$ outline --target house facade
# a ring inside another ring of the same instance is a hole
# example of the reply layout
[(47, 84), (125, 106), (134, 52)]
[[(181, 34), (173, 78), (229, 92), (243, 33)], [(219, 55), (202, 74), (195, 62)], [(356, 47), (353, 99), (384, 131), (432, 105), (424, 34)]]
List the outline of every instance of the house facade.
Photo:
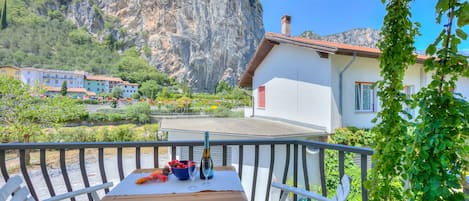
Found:
[(7, 76), (12, 77), (18, 80), (21, 80), (21, 75), (20, 68), (13, 66), (0, 66), (0, 76)]
[(137, 93), (139, 88), (138, 84), (132, 83), (130, 83), (125, 81), (118, 85), (118, 86), (122, 88), (123, 92), (123, 97), (126, 98), (131, 98), (133, 94)]
[[(381, 79), (378, 58), (381, 52), (377, 49), (288, 36), (288, 34), (267, 33), (256, 51), (240, 81), (240, 86), (253, 88), (253, 116), (281, 120), (319, 129), (332, 134), (336, 128), (347, 126), (355, 126), (361, 128), (368, 128), (373, 127), (372, 120), (380, 109), (377, 94), (373, 84)], [(403, 82), (406, 88), (403, 92), (409, 95), (414, 94), (429, 83), (432, 77), (423, 70), (422, 63), (426, 57), (418, 54), (416, 64), (407, 69)], [(463, 78), (458, 82), (455, 92), (462, 93), (465, 97), (469, 96), (469, 79)], [(410, 108), (406, 108), (411, 113), (415, 113)]]
[(96, 76), (88, 75), (90, 76), (86, 76), (84, 87), (87, 91), (91, 91), (97, 94), (104, 93), (108, 93), (110, 92), (109, 87), (109, 82), (108, 77), (102, 76)]
[(84, 83), (84, 78), (86, 74), (86, 72), (82, 71), (71, 71), (59, 70), (41, 69), (42, 71), (42, 77), (43, 81), (46, 86), (55, 87), (61, 87), (64, 81), (65, 83), (66, 81), (68, 89), (69, 88), (82, 88)]
[(43, 76), (43, 69), (34, 68), (30, 67), (24, 67), (26, 68), (21, 68), (21, 76), (22, 74), (21, 80), (22, 82), (27, 84), (31, 86), (37, 84), (42, 84), (44, 83)]

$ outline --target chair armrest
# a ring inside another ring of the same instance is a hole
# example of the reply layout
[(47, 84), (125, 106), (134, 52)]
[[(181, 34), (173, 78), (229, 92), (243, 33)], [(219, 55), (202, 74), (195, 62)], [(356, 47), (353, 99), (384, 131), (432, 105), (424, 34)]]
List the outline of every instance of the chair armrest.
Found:
[(55, 196), (45, 200), (43, 201), (57, 201), (66, 199), (78, 196), (79, 195), (96, 192), (96, 191), (114, 186), (112, 182), (108, 182), (103, 184), (90, 187), (74, 191), (58, 195)]
[(283, 184), (272, 182), (272, 187), (278, 188), (287, 192), (283, 192), (286, 193), (291, 192), (298, 195), (305, 197), (314, 199), (320, 201), (333, 201), (329, 199), (318, 194), (298, 188)]

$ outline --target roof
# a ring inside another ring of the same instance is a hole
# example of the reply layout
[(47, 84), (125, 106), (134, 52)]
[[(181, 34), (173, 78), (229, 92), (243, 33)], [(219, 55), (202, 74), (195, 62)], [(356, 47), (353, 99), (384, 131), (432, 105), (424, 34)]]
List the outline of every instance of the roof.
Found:
[[(275, 45), (277, 45), (281, 43), (285, 43), (302, 47), (308, 48), (318, 52), (321, 57), (326, 56), (330, 54), (353, 55), (355, 52), (357, 56), (372, 58), (378, 58), (382, 52), (379, 49), (353, 45), (332, 42), (321, 40), (316, 40), (298, 37), (292, 37), (277, 33), (267, 32), (256, 50), (256, 51), (248, 64), (244, 73), (241, 78), (239, 85), (242, 87), (247, 87), (252, 85), (252, 78), (256, 70)], [(422, 63), (425, 59), (430, 58), (424, 55), (417, 55), (417, 62)]]
[(0, 68), (12, 68), (18, 70), (20, 70), (20, 68), (15, 66), (0, 66)]
[(30, 71), (34, 71), (46, 73), (55, 73), (68, 74), (72, 74), (77, 75), (84, 76), (88, 73), (87, 72), (79, 70), (74, 70), (72, 71), (68, 70), (50, 69), (46, 69), (30, 67), (21, 67), (23, 68), (19, 68), (23, 71), (27, 70)]
[(268, 137), (274, 138), (283, 137), (294, 137), (318, 135), (326, 135), (326, 132), (319, 130), (278, 121), (254, 118), (188, 118), (184, 119), (181, 118), (177, 119), (164, 119), (161, 121), (160, 128), (161, 131), (200, 132), (208, 131), (215, 134), (257, 137), (263, 138)]
[(88, 75), (87, 77), (86, 75), (86, 80), (96, 80), (101, 81), (99, 80), (106, 81), (122, 82), (124, 81), (120, 78), (111, 77), (99, 75)]
[(121, 84), (129, 86), (138, 86), (139, 84), (134, 83), (130, 83), (126, 81), (125, 81)]
[[(96, 93), (87, 91), (85, 88), (67, 88), (67, 92), (72, 93), (81, 93), (86, 94), (90, 96), (96, 96)], [(52, 92), (59, 92), (61, 91), (61, 87), (53, 87), (47, 86), (46, 89), (47, 91)]]

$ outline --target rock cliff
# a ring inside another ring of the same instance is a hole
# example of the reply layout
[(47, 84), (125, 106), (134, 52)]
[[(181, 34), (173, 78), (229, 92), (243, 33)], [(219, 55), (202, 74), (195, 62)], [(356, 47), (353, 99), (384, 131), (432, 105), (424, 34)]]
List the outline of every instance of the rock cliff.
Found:
[[(134, 46), (138, 47), (151, 65), (168, 74), (186, 82), (196, 91), (212, 91), (219, 80), (225, 80), (232, 84), (237, 83), (251, 57), (264, 34), (262, 15), (262, 8), (258, 0), (158, 0), (59, 0), (66, 8), (66, 17), (95, 35), (98, 39), (103, 40), (107, 37), (111, 36), (113, 40), (119, 41), (122, 48)], [(56, 9), (61, 6), (48, 6)]]
[(304, 37), (306, 38), (324, 40), (333, 42), (349, 44), (353, 45), (369, 47), (376, 48), (376, 46), (380, 36), (379, 35), (380, 31), (369, 28), (359, 28), (339, 33), (323, 36), (318, 35), (311, 31), (306, 31), (301, 34), (300, 37)]

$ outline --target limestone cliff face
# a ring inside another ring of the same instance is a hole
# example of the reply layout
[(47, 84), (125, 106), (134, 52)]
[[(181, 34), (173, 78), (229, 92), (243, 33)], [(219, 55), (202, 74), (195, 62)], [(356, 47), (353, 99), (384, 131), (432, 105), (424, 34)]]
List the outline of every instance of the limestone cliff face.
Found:
[[(89, 32), (94, 34), (101, 39), (107, 34), (112, 34), (116, 39), (125, 41), (124, 46), (136, 46), (142, 49), (146, 49), (146, 57), (150, 64), (172, 76), (185, 81), (196, 91), (212, 91), (219, 80), (225, 80), (232, 84), (237, 83), (251, 57), (264, 34), (262, 18), (262, 6), (255, 0), (119, 0), (82, 0), (69, 3), (67, 17), (81, 27), (85, 27)], [(109, 20), (114, 29), (109, 29)]]
[(358, 28), (343, 32), (324, 36), (320, 36), (310, 31), (306, 31), (301, 34), (300, 37), (304, 37), (306, 38), (324, 40), (333, 42), (349, 44), (353, 45), (369, 47), (376, 48), (377, 43), (380, 37), (380, 31), (369, 28)]

